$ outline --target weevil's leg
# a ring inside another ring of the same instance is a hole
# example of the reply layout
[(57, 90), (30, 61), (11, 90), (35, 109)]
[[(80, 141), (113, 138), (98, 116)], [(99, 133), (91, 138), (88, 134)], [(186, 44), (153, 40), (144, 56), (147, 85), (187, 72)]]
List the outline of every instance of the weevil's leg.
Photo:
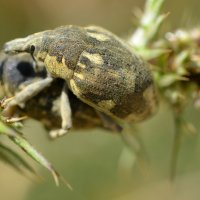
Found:
[[(133, 155), (132, 160), (131, 162), (131, 157), (129, 157), (129, 162), (130, 164), (129, 169), (133, 169), (134, 165), (135, 165), (139, 168), (141, 173), (144, 177), (148, 177), (151, 176), (152, 170), (150, 165), (150, 161), (145, 147), (144, 142), (141, 137), (140, 134), (139, 130), (137, 130), (137, 128), (125, 122), (123, 125), (124, 129), (121, 133), (120, 135), (122, 139), (126, 145), (126, 147), (128, 147), (125, 154), (122, 154), (122, 156), (120, 160), (123, 160), (127, 158), (127, 157), (126, 153), (129, 152), (129, 154), (132, 150)], [(119, 164), (123, 167), (123, 163)], [(123, 157), (124, 155), (124, 159)]]
[(11, 101), (5, 101), (2, 106), (4, 107), (3, 114), (6, 117), (11, 117), (14, 113), (16, 105), (17, 106), (21, 106), (28, 100), (35, 96), (44, 89), (50, 85), (53, 80), (53, 78), (51, 77), (47, 77), (47, 78), (40, 80), (31, 84), (27, 86), (21, 91), (17, 93), (14, 97), (9, 100)]
[(19, 117), (15, 117), (8, 119), (6, 119), (7, 124), (8, 123), (11, 123), (20, 122), (28, 118), (27, 116), (23, 116)]
[(99, 111), (96, 111), (102, 122), (105, 128), (109, 129), (109, 130), (120, 133), (120, 131), (121, 133), (123, 128), (118, 124), (113, 119), (107, 115)]
[(63, 88), (61, 95), (60, 111), (61, 115), (62, 122), (61, 129), (54, 130), (50, 131), (49, 135), (50, 135), (51, 138), (54, 138), (62, 136), (68, 132), (68, 131), (72, 126), (72, 117), (70, 104), (67, 92), (67, 89), (66, 84)]

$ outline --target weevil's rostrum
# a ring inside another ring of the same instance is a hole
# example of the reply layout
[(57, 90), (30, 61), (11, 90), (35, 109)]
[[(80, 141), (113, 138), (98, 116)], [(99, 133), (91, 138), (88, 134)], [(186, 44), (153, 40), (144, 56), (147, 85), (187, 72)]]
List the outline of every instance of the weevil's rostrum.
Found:
[(102, 28), (94, 26), (89, 26), (84, 28), (76, 26), (64, 26), (55, 29), (37, 33), (21, 39), (16, 39), (5, 44), (4, 48), (5, 52), (10, 53), (29, 52), (38, 60), (42, 61), (46, 66), (47, 70), (51, 77), (60, 78), (64, 79), (73, 93), (82, 101), (96, 109), (118, 119), (123, 119), (132, 122), (144, 120), (154, 112), (157, 106), (155, 91), (152, 74), (147, 63), (134, 53), (132, 49), (126, 43), (110, 32)]

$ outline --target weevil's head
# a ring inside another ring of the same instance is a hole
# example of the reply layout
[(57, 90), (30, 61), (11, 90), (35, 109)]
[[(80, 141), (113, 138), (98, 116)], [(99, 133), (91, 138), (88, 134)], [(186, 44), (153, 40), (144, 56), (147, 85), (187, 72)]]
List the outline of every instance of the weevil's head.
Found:
[(45, 61), (44, 60), (45, 58), (47, 53), (47, 49), (46, 51), (45, 48), (48, 49), (48, 47), (47, 45), (49, 44), (48, 39), (49, 32), (52, 32), (50, 31), (45, 31), (37, 33), (28, 36), (24, 38), (20, 38), (12, 40), (6, 43), (5, 44), (3, 48), (5, 53), (13, 55), (16, 54), (25, 52), (29, 53), (37, 60)]

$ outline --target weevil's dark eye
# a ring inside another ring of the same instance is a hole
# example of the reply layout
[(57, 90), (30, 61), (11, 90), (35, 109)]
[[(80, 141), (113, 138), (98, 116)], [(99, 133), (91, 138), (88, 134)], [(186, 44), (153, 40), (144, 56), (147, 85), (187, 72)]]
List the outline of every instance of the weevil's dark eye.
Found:
[(35, 50), (35, 46), (33, 45), (31, 45), (30, 48), (30, 53), (33, 54)]
[(35, 47), (36, 46), (32, 45), (30, 47), (30, 52), (29, 52), (31, 56), (33, 59), (34, 60), (35, 60), (34, 55)]

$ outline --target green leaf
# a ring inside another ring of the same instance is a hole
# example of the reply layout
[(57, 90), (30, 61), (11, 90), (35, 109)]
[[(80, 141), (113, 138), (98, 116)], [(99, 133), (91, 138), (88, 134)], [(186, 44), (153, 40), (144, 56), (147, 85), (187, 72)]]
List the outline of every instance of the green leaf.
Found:
[(161, 77), (160, 76), (160, 80), (158, 82), (159, 87), (162, 88), (168, 87), (174, 83), (178, 81), (187, 81), (189, 80), (185, 77), (172, 73), (170, 74), (166, 74)]
[(158, 31), (161, 24), (167, 16), (169, 14), (162, 14), (161, 16), (160, 11), (162, 6), (164, 2), (164, 0), (149, 0), (147, 1), (146, 2), (145, 9), (141, 19), (140, 18), (140, 22), (139, 26), (131, 37), (129, 41), (130, 44), (134, 46), (135, 49), (146, 49), (149, 43), (155, 36)]
[[(16, 163), (17, 166), (21, 166), (23, 167), (32, 173), (36, 174), (35, 173), (35, 172), (33, 168), (18, 154), (14, 151), (8, 147), (1, 143), (0, 144), (0, 152), (5, 154), (5, 156), (6, 156), (11, 159), (13, 159), (11, 160), (15, 163), (14, 164)], [(17, 170), (19, 170), (19, 167), (17, 167)], [(16, 168), (15, 165), (14, 167)], [(21, 170), (20, 171), (21, 173)]]
[(143, 49), (139, 49), (137, 50), (138, 54), (142, 56), (142, 58), (143, 58), (148, 61), (149, 60), (155, 59), (159, 57), (164, 54), (169, 54), (170, 51), (167, 49), (152, 49), (147, 48)]
[(55, 169), (49, 161), (38, 151), (25, 139), (19, 131), (15, 129), (10, 125), (5, 124), (4, 122), (0, 121), (0, 134), (4, 134), (4, 135), (8, 136), (8, 138), (18, 146), (28, 155), (37, 162), (44, 167), (50, 171), (55, 181), (56, 185), (59, 185), (59, 179), (61, 179), (65, 184), (68, 188), (72, 190), (72, 188), (70, 184), (66, 181), (64, 179)]
[(7, 156), (6, 152), (0, 150), (0, 157), (1, 161), (2, 161), (7, 164), (14, 168), (15, 170), (23, 174), (24, 174), (23, 170), (19, 167), (17, 163), (8, 155)]

